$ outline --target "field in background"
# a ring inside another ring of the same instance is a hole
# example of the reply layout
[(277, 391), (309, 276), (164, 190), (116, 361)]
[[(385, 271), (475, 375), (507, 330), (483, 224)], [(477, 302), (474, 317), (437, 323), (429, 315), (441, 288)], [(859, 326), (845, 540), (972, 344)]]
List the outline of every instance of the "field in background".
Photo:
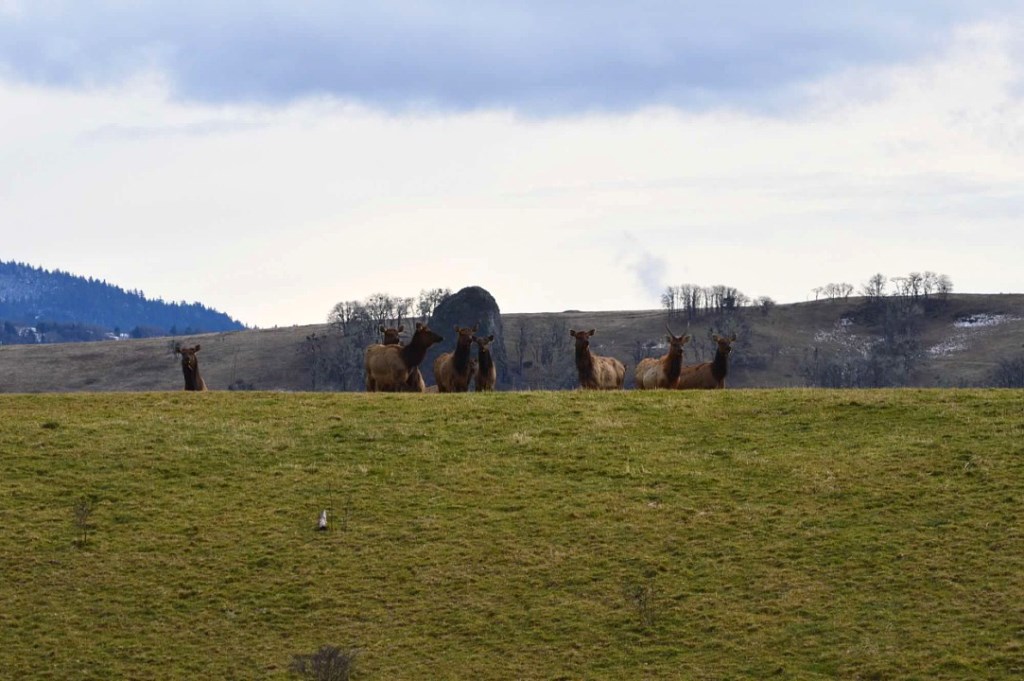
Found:
[[(213, 391), (239, 387), (267, 390), (307, 391), (316, 386), (303, 351), (307, 336), (326, 333), (326, 324), (259, 330), (251, 330), (173, 338), (0, 347), (0, 392), (156, 391), (182, 389), (183, 382), (180, 364), (173, 353), (173, 343), (202, 344), (199, 368)], [(842, 355), (858, 357), (879, 338), (879, 327), (857, 321), (863, 300), (854, 299), (775, 306), (767, 315), (751, 307), (730, 319), (670, 320), (674, 331), (694, 335), (684, 357), (687, 364), (710, 360), (714, 350), (708, 336), (712, 330), (739, 331), (728, 386), (733, 387), (800, 387), (808, 385), (805, 373), (812, 362)], [(1000, 361), (1024, 357), (1024, 295), (953, 295), (946, 304), (916, 318), (916, 338), (921, 350), (906, 384), (918, 387), (966, 387), (983, 385)], [(524, 363), (516, 385), (532, 389), (575, 386), (570, 328), (596, 329), (594, 352), (616, 355), (627, 364), (627, 387), (632, 385), (638, 344), (664, 342), (666, 314), (664, 310), (502, 314), (505, 352), (516, 373)], [(994, 324), (961, 325), (964, 319), (996, 320)], [(519, 341), (524, 332), (529, 340), (520, 358)], [(665, 348), (652, 347), (647, 354), (660, 355)], [(430, 366), (425, 367), (428, 384), (433, 382)]]
[[(1020, 391), (862, 390), (733, 391), (590, 394), (580, 392), (446, 395), (171, 393), (0, 396), (2, 471), (0, 482), (0, 676), (7, 678), (286, 678), (292, 657), (328, 644), (357, 652), (358, 679), (646, 678), (839, 678), (1016, 679), (1024, 675), (1024, 395)], [(329, 531), (315, 532), (317, 514), (329, 509)]]

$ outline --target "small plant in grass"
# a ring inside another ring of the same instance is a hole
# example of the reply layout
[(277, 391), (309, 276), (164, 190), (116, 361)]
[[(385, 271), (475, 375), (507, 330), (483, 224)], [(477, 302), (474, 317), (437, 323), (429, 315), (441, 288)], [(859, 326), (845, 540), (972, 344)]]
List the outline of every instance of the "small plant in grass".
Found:
[(652, 627), (655, 621), (655, 602), (656, 592), (652, 581), (645, 584), (632, 584), (627, 586), (625, 590), (626, 601), (635, 609), (641, 629), (646, 629)]
[(89, 531), (91, 527), (89, 521), (93, 510), (92, 505), (89, 499), (83, 497), (76, 502), (73, 508), (73, 524), (78, 535), (75, 542), (77, 546), (83, 547), (87, 544)]
[(303, 655), (295, 655), (288, 669), (294, 674), (303, 679), (308, 679), (312, 681), (348, 681), (353, 673), (356, 655), (355, 651), (343, 650), (333, 646), (325, 645), (313, 654)]

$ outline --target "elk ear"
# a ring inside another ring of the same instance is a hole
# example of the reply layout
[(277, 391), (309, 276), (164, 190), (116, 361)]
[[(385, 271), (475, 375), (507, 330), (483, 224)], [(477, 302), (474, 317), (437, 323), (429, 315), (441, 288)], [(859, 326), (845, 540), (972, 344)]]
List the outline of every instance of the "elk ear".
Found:
[(494, 335), (492, 334), (487, 337), (487, 341), (489, 342), (493, 342), (494, 338)]
[(691, 336), (688, 334), (684, 336), (682, 341), (684, 344), (690, 341), (691, 340)]
[(199, 345), (201, 344), (197, 344), (194, 348), (193, 352), (199, 352), (201, 346)]
[(398, 332), (403, 332), (404, 330), (404, 325), (402, 325), (400, 324), (397, 329)]
[(596, 331), (595, 329), (591, 329), (589, 332), (589, 336), (591, 336), (595, 335)]
[(713, 334), (712, 336), (712, 340), (717, 343), (720, 339), (720, 336), (717, 334)]
[(575, 330), (571, 329), (570, 328), (569, 332), (572, 337), (575, 337), (577, 332)]
[(737, 340), (737, 336), (735, 332), (731, 335), (730, 341), (733, 342), (734, 342)]
[(378, 329), (379, 332), (381, 333), (385, 333), (386, 330), (384, 325), (380, 325)]
[(472, 332), (475, 334), (478, 330), (479, 323), (475, 324), (473, 328), (472, 327)]
[(459, 324), (455, 324), (453, 328), (456, 333), (459, 333), (460, 329), (458, 325)]

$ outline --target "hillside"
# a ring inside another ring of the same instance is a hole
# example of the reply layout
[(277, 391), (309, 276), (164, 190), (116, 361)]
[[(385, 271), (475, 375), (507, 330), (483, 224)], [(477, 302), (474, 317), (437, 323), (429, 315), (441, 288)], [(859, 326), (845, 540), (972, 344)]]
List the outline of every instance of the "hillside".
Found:
[[(710, 330), (737, 333), (729, 387), (786, 387), (816, 385), (851, 387), (850, 381), (872, 371), (882, 372), (881, 378), (899, 377), (898, 386), (945, 387), (991, 385), (991, 374), (1004, 362), (1024, 357), (1024, 295), (954, 295), (940, 305), (919, 308), (903, 331), (905, 337), (890, 329), (891, 321), (873, 319), (862, 299), (779, 305), (766, 313), (749, 308), (731, 316), (669, 321), (675, 332), (689, 331), (695, 338), (685, 349), (688, 364), (711, 359)], [(326, 324), (265, 330), (250, 330), (185, 337), (76, 344), (0, 347), (1, 392), (177, 390), (183, 386), (181, 372), (172, 350), (175, 342), (201, 342), (200, 369), (211, 389), (243, 388), (302, 391), (318, 387), (312, 375), (307, 337), (331, 333)], [(615, 355), (627, 363), (627, 386), (632, 386), (632, 371), (638, 356), (659, 354), (663, 349), (646, 346), (664, 340), (666, 312), (648, 311), (502, 314), (505, 347), (513, 380), (503, 388), (526, 389), (569, 388), (576, 385), (569, 328), (597, 329), (595, 352)], [(893, 348), (911, 353), (912, 361), (896, 354), (879, 357), (872, 354), (889, 332)], [(432, 384), (429, 366), (424, 374)], [(362, 384), (356, 374), (353, 385)]]
[[(0, 482), (0, 677), (14, 679), (286, 679), (292, 658), (331, 645), (356, 653), (356, 679), (991, 679), (1020, 679), (1024, 673), (1024, 583), (1022, 391), (988, 390), (734, 390), (709, 392), (548, 392), (436, 395), (174, 393), (0, 396), (4, 474)], [(330, 514), (326, 533), (314, 529), (321, 508)]]
[(0, 261), (0, 343), (51, 342), (97, 339), (114, 332), (144, 336), (243, 329), (244, 325), (225, 314), (196, 303), (172, 302), (148, 299), (140, 292), (126, 290), (99, 280), (77, 276), (62, 271), (51, 271), (18, 263)]

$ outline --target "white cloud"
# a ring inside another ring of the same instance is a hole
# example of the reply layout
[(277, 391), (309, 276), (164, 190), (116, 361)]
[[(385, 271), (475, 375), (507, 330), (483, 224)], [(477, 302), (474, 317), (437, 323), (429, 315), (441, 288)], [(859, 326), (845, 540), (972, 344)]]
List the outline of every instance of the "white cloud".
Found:
[(389, 115), (330, 99), (307, 99), (284, 108), (187, 104), (172, 99), (163, 77), (148, 75), (116, 88), (72, 91), (0, 83), (0, 231), (4, 234), (1, 256), (90, 275), (168, 299), (200, 300), (254, 325), (321, 322), (335, 302), (383, 291), (414, 296), (421, 288), (483, 285), (506, 311), (657, 307), (657, 287), (674, 283), (725, 284), (784, 302), (804, 299), (813, 287), (837, 280), (858, 284), (876, 272), (894, 275), (923, 268), (950, 274), (958, 290), (1021, 291), (1017, 260), (1022, 249), (1024, 107), (1016, 93), (1021, 74), (1011, 27), (976, 26), (962, 31), (942, 58), (896, 68), (855, 70), (820, 81), (806, 91), (812, 107), (789, 119), (719, 109), (695, 115), (664, 107), (628, 113), (525, 120), (505, 111)]

